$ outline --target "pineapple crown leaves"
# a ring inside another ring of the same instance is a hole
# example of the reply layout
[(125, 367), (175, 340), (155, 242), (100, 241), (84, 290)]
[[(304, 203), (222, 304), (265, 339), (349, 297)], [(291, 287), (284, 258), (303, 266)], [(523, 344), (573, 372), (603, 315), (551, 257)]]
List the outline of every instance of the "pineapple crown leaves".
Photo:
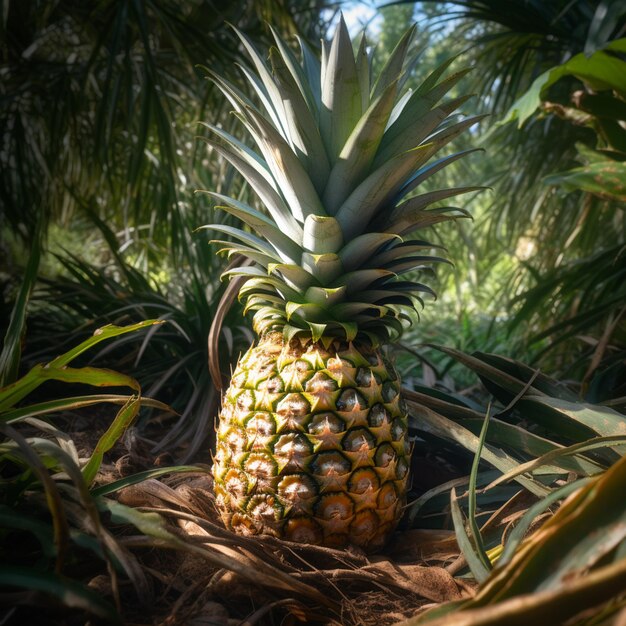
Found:
[(364, 34), (355, 53), (342, 17), (330, 44), (322, 42), (321, 60), (304, 41), (300, 41), (300, 59), (272, 28), (276, 45), (265, 59), (246, 36), (235, 29), (253, 64), (241, 69), (251, 95), (207, 69), (208, 75), (229, 101), (237, 117), (255, 143), (254, 149), (215, 125), (204, 124), (211, 136), (202, 139), (243, 176), (266, 210), (262, 212), (240, 200), (206, 191), (221, 208), (239, 218), (247, 229), (215, 224), (204, 227), (228, 236), (219, 242), (225, 254), (246, 256), (254, 265), (229, 269), (224, 275), (244, 280), (239, 296), (246, 301), (246, 310), (254, 311), (254, 328), (259, 334), (281, 330), (285, 338), (364, 340), (376, 344), (398, 338), (407, 326), (417, 321), (423, 295), (436, 295), (416, 278), (429, 271), (431, 264), (448, 261), (428, 253), (439, 247), (422, 240), (403, 239), (418, 229), (469, 215), (461, 208), (431, 204), (483, 188), (472, 186), (421, 192), (419, 187), (434, 174), (475, 150), (466, 150), (431, 160), (439, 151), (483, 116), (459, 120), (452, 115), (470, 96), (444, 99), (468, 70), (445, 76), (452, 58), (433, 70), (416, 89), (405, 88), (417, 56), (409, 54), (415, 26), (404, 34), (377, 77), (372, 78), (372, 57)]

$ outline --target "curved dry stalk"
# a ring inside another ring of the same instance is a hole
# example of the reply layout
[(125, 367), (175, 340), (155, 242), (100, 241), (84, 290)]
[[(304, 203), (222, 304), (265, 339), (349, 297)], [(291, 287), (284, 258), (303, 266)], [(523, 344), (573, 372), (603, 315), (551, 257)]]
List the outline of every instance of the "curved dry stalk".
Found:
[(170, 533), (169, 537), (159, 538), (144, 536), (135, 536), (131, 538), (127, 538), (122, 542), (127, 546), (171, 549), (185, 551), (205, 559), (214, 567), (229, 570), (256, 586), (266, 587), (274, 590), (287, 591), (295, 594), (299, 597), (308, 599), (337, 613), (340, 609), (338, 603), (329, 598), (313, 587), (298, 580), (290, 574), (248, 553), (240, 552), (234, 548), (228, 546), (225, 542), (208, 537), (203, 538), (208, 547), (202, 547), (174, 533)]
[[(241, 287), (245, 281), (245, 277), (239, 277), (231, 280), (227, 286), (219, 302), (215, 316), (211, 325), (208, 337), (208, 367), (212, 381), (216, 389), (221, 390), (223, 387), (222, 375), (220, 367), (219, 354), (219, 338), (224, 320), (234, 301), (238, 294)], [(227, 268), (228, 270), (253, 264), (252, 261), (239, 255)]]

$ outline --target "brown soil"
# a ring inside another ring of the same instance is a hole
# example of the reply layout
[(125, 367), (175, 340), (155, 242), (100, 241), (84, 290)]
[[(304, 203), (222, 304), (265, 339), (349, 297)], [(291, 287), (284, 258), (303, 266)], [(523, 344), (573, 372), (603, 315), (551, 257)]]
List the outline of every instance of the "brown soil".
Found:
[[(114, 582), (102, 561), (92, 558), (87, 578), (89, 587), (118, 607), (126, 626), (292, 625), (303, 623), (337, 625), (387, 626), (410, 618), (433, 604), (470, 597), (474, 588), (455, 575), (460, 565), (458, 548), (452, 531), (405, 530), (396, 532), (383, 553), (368, 556), (357, 548), (340, 550), (283, 542), (271, 537), (246, 537), (233, 534), (222, 526), (215, 506), (208, 454), (204, 460), (206, 471), (168, 474), (130, 486), (108, 497), (136, 510), (156, 514), (164, 521), (160, 530), (135, 528), (102, 514), (104, 525), (138, 570), (132, 582), (121, 573)], [(175, 465), (175, 459), (168, 454), (155, 455), (151, 443), (131, 428), (106, 458), (96, 482), (104, 484), (146, 469)], [(32, 624), (95, 625), (105, 623), (70, 611), (20, 607), (4, 623), (8, 626)], [(88, 457), (109, 421), (103, 418), (101, 428), (94, 428), (93, 415), (87, 420), (79, 416), (61, 427), (72, 436), (81, 457)]]

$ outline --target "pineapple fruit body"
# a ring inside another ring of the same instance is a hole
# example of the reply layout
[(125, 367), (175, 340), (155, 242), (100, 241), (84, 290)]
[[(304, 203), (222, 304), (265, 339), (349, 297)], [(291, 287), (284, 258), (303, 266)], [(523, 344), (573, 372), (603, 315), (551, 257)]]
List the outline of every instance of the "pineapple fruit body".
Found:
[(357, 545), (370, 552), (380, 548), (398, 523), (406, 497), (410, 445), (407, 438), (407, 415), (401, 400), (399, 377), (380, 351), (417, 321), (424, 297), (435, 294), (422, 280), (434, 265), (447, 260), (434, 253), (442, 248), (414, 235), (414, 231), (468, 216), (466, 210), (432, 204), (479, 188), (473, 186), (434, 190), (422, 185), (438, 172), (471, 152), (467, 150), (441, 156), (440, 151), (479, 119), (450, 117), (467, 100), (467, 96), (446, 97), (467, 71), (446, 76), (448, 60), (415, 84), (416, 63), (411, 48), (415, 28), (408, 29), (376, 76), (365, 34), (354, 47), (342, 18), (330, 43), (322, 42), (320, 57), (302, 40), (300, 58), (274, 31), (275, 45), (268, 54), (260, 53), (243, 33), (237, 33), (253, 64), (244, 71), (250, 94), (209, 70), (210, 77), (228, 100), (254, 146), (248, 146), (218, 125), (206, 124), (208, 147), (236, 168), (257, 196), (249, 201), (206, 190), (217, 206), (243, 222), (241, 229), (220, 222), (205, 226), (223, 238), (214, 240), (229, 257), (246, 258), (248, 264), (234, 263), (223, 275), (238, 282), (239, 297), (251, 313), (259, 342), (241, 358), (223, 402), (214, 467), (216, 498), (225, 525), (238, 533), (261, 534), (331, 546)]
[(393, 531), (402, 515), (409, 467), (410, 446), (407, 438), (408, 420), (396, 371), (378, 349), (335, 340), (327, 348), (320, 342), (295, 340), (285, 341), (280, 333), (270, 333), (241, 358), (225, 395), (218, 428), (218, 441), (213, 470), (218, 507), (225, 525), (241, 534), (269, 534), (289, 540), (338, 547), (356, 545), (367, 551), (379, 549)]

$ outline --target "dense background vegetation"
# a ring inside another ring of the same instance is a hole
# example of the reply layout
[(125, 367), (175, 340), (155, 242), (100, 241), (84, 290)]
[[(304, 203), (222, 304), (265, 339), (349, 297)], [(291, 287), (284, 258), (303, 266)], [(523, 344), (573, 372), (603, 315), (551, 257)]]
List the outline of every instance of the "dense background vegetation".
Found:
[[(266, 18), (283, 32), (298, 33), (314, 44), (337, 12), (320, 2), (305, 4), (251, 2), (240, 10), (225, 3), (216, 10), (199, 3), (100, 2), (89, 9), (81, 3), (8, 3), (4, 16), (1, 176), (3, 269), (2, 328), (7, 328), (11, 308), (32, 245), (42, 250), (25, 351), (35, 359), (51, 345), (71, 343), (77, 328), (117, 318), (168, 317), (177, 321), (152, 342), (138, 361), (136, 374), (155, 390), (174, 380), (202, 381), (205, 357), (201, 350), (183, 366), (189, 343), (197, 349), (204, 343), (222, 287), (217, 279), (223, 266), (195, 228), (226, 215), (213, 216), (209, 200), (193, 191), (206, 188), (223, 192), (241, 183), (224, 163), (197, 140), (200, 119), (232, 125), (227, 105), (203, 75), (202, 64), (234, 77), (241, 52), (224, 21), (232, 21), (258, 41), (267, 40)], [(590, 174), (560, 175), (599, 154), (620, 165), (626, 144), (620, 88), (593, 94), (593, 85), (570, 73), (557, 80), (521, 127), (506, 112), (543, 72), (582, 52), (588, 56), (622, 35), (624, 16), (617, 3), (583, 2), (545, 7), (541, 3), (431, 2), (370, 10), (369, 33), (387, 55), (408, 23), (417, 18), (424, 52), (415, 73), (423, 74), (452, 53), (474, 62), (476, 69), (465, 80), (478, 95), (464, 106), (467, 113), (489, 114), (457, 148), (479, 145), (486, 150), (438, 180), (439, 187), (477, 180), (491, 188), (464, 204), (473, 217), (442, 232), (456, 268), (439, 273), (439, 304), (424, 311), (422, 325), (407, 343), (441, 340), (464, 349), (495, 349), (589, 386), (593, 376), (612, 366), (615, 380), (623, 373), (614, 356), (624, 346), (624, 237), (623, 182), (589, 185)], [(223, 350), (231, 360), (248, 339), (238, 310), (225, 326)], [(176, 407), (189, 406), (190, 389)], [(359, 15), (349, 3), (344, 10)]]
[[(227, 262), (216, 255), (200, 225), (227, 220), (198, 188), (246, 198), (248, 190), (227, 164), (200, 142), (202, 120), (234, 128), (228, 105), (205, 77), (204, 65), (238, 82), (243, 51), (225, 22), (232, 22), (265, 49), (271, 38), (267, 23), (316, 47), (341, 8), (353, 16), (358, 4), (307, 0), (227, 2), (150, 0), (4, 2), (0, 26), (0, 327), (4, 342), (0, 360), (1, 386), (12, 383), (38, 363), (50, 363), (52, 372), (34, 375), (19, 394), (0, 399), (2, 424), (22, 420), (28, 392), (68, 410), (79, 406), (44, 380), (64, 380), (56, 356), (64, 352), (84, 367), (92, 361), (124, 373), (96, 384), (128, 387), (172, 406), (178, 414), (166, 416), (160, 402), (138, 402), (121, 394), (106, 401), (123, 405), (113, 422), (119, 425), (96, 440), (103, 455), (138, 414), (138, 434), (151, 460), (163, 452), (178, 462), (207, 461), (220, 389), (209, 374), (207, 340), (219, 310), (226, 315), (214, 329), (223, 374), (252, 339), (240, 307), (219, 277)], [(602, 438), (621, 437), (626, 402), (626, 7), (610, 0), (454, 0), (450, 2), (405, 2), (366, 12), (368, 35), (387, 56), (408, 24), (417, 20), (422, 57), (413, 72), (422, 77), (453, 54), (461, 65), (475, 65), (458, 90), (477, 94), (463, 106), (465, 114), (485, 116), (454, 149), (484, 148), (440, 175), (436, 187), (482, 184), (490, 189), (462, 198), (470, 218), (445, 225), (436, 234), (455, 266), (437, 270), (438, 301), (428, 305), (396, 354), (419, 425), (420, 469), (410, 523), (445, 525), (450, 513), (448, 481), (473, 475), (473, 485), (494, 481), (483, 465), (472, 468), (474, 453), (538, 498), (566, 495), (536, 476), (515, 474), (517, 465), (551, 454), (548, 462), (583, 479), (610, 467), (620, 454)], [(14, 469), (19, 453), (3, 447), (3, 478), (20, 476), (21, 488), (7, 487), (1, 503), (28, 512), (33, 502), (24, 495), (37, 475), (48, 498), (62, 497), (46, 477), (46, 468), (72, 476), (74, 499), (90, 511), (90, 532), (115, 555), (115, 560), (140, 589), (144, 583), (123, 549), (116, 551), (80, 481), (82, 458), (56, 430), (46, 430), (71, 459), (39, 442), (42, 461), (37, 467), (21, 434), (3, 433), (21, 449), (23, 474)], [(487, 578), (486, 549), (504, 541), (500, 532), (488, 536), (483, 547), (473, 526), (464, 549), (476, 580)], [(115, 332), (103, 343), (87, 339), (103, 324), (132, 325), (151, 319), (167, 321), (138, 333)], [(560, 456), (563, 446), (589, 446), (595, 451), (581, 458)], [(614, 493), (624, 479), (614, 471), (602, 484), (601, 493)], [(489, 437), (480, 431), (490, 398), (496, 407)], [(482, 502), (508, 503), (513, 494), (508, 487)], [(95, 382), (99, 374), (89, 371), (65, 382)], [(89, 487), (103, 457), (89, 463)], [(126, 523), (140, 524), (129, 511), (117, 512)], [(100, 351), (72, 350), (84, 340)], [(513, 411), (511, 403), (524, 391), (531, 393)], [(116, 505), (107, 500), (99, 512), (109, 515)], [(65, 525), (52, 515), (57, 539)], [(102, 554), (83, 537), (79, 547)], [(473, 522), (475, 510), (470, 498), (467, 517)], [(63, 559), (47, 553), (52, 568)]]

